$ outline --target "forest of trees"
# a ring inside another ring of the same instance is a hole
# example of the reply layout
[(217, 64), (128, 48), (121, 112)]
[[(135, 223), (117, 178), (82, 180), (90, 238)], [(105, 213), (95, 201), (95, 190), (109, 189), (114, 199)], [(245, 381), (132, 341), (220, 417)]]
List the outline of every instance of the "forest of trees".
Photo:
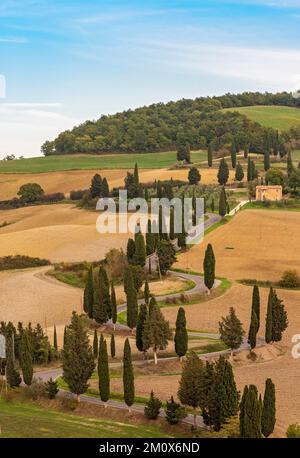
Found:
[(300, 107), (300, 100), (294, 98), (291, 94), (286, 92), (275, 94), (266, 93), (264, 94), (247, 92), (239, 95), (228, 94), (217, 97), (202, 97), (194, 99), (184, 99), (174, 102), (153, 104), (149, 106), (127, 111), (113, 115), (104, 115), (96, 121), (87, 121), (71, 130), (60, 133), (54, 141), (46, 141), (41, 148), (44, 155), (81, 153), (98, 154), (113, 152), (146, 152), (165, 151), (187, 143), (193, 148), (207, 147), (210, 143), (214, 150), (220, 149), (223, 145), (231, 143), (234, 137), (242, 149), (246, 145), (255, 150), (263, 148), (263, 140), (267, 132), (276, 135), (272, 129), (266, 129), (237, 112), (222, 112), (221, 109), (257, 105), (278, 105)]

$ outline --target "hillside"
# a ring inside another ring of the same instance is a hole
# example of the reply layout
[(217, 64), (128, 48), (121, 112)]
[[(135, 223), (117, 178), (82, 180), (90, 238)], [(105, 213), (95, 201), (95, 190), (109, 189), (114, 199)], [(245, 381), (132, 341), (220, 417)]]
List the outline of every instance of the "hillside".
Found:
[(262, 105), (275, 105), (295, 107), (299, 106), (300, 101), (287, 93), (271, 94), (245, 93), (236, 95), (228, 94), (219, 97), (188, 99), (184, 99), (174, 102), (156, 104), (107, 116), (101, 116), (97, 121), (87, 121), (69, 131), (62, 132), (57, 138), (51, 141), (46, 141), (42, 146), (42, 152), (47, 156), (52, 155), (81, 153), (100, 154), (112, 152), (152, 152), (173, 150), (179, 144), (189, 143), (193, 149), (204, 147), (211, 143), (215, 151), (231, 142), (233, 137), (237, 138), (242, 148), (246, 144), (254, 145), (256, 149), (262, 147), (267, 132), (261, 125), (252, 121), (247, 117), (237, 112), (223, 112), (221, 109)]
[[(285, 131), (295, 126), (300, 124), (300, 111), (298, 108), (278, 106), (250, 106), (248, 107), (242, 107), (234, 108), (234, 110), (239, 112), (240, 114), (245, 115), (252, 121), (257, 122), (263, 126), (269, 128), (277, 129), (280, 131)], [(223, 111), (232, 111), (232, 108), (228, 108)]]

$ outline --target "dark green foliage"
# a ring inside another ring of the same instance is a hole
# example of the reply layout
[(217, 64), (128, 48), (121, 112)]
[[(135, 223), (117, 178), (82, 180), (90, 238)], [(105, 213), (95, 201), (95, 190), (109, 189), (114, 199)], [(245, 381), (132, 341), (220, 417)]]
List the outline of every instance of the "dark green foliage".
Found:
[[(132, 329), (136, 327), (137, 321), (138, 312), (137, 293), (134, 283), (134, 279), (133, 277), (131, 268), (130, 267), (126, 269), (124, 281), (124, 288), (126, 296), (127, 306), (127, 325)], [(125, 280), (126, 277), (126, 282)]]
[(236, 168), (237, 156), (237, 150), (235, 140), (233, 140), (231, 147), (231, 158), (232, 168), (234, 169)]
[(260, 324), (260, 298), (259, 289), (257, 285), (254, 285), (253, 289), (252, 300), (252, 310), (255, 312), (257, 320), (257, 331), (259, 330)]
[(158, 415), (159, 415), (162, 404), (162, 402), (155, 396), (153, 391), (151, 391), (150, 397), (145, 406), (144, 411), (145, 417), (148, 419), (153, 420), (157, 419)]
[(187, 415), (185, 410), (183, 406), (182, 406), (178, 403), (175, 402), (173, 397), (172, 395), (170, 401), (167, 401), (166, 406), (165, 412), (166, 420), (170, 425), (174, 425), (180, 423), (182, 419), (184, 419)]
[(145, 351), (144, 341), (143, 340), (145, 323), (146, 323), (148, 316), (148, 309), (146, 304), (141, 304), (138, 316), (138, 319), (136, 329), (136, 345), (137, 349), (141, 352)]
[(294, 171), (294, 167), (292, 159), (291, 153), (289, 150), (287, 158), (287, 173), (289, 179)]
[(108, 360), (107, 345), (106, 341), (101, 333), (99, 349), (98, 366), (99, 388), (100, 399), (104, 402), (108, 402), (110, 395), (110, 384), (109, 367)]
[(200, 182), (201, 178), (201, 176), (198, 169), (196, 167), (192, 167), (189, 171), (188, 178), (190, 186), (191, 185), (196, 185)]
[(258, 323), (257, 316), (254, 310), (252, 310), (251, 316), (251, 320), (249, 329), (248, 338), (248, 342), (252, 351), (256, 346), (256, 339), (258, 327)]
[(243, 340), (244, 331), (242, 325), (240, 321), (237, 317), (235, 311), (233, 307), (231, 307), (229, 313), (228, 317), (222, 317), (221, 322), (219, 322), (219, 326), (220, 338), (232, 351), (240, 347)]
[(171, 267), (176, 260), (175, 251), (173, 244), (170, 241), (166, 240), (162, 240), (158, 242), (157, 249), (157, 254), (159, 261), (160, 270), (162, 275), (165, 275), (167, 272)]
[(208, 405), (209, 419), (210, 423), (215, 431), (219, 431), (226, 418), (225, 414), (225, 410), (226, 394), (225, 387), (222, 382), (222, 375), (220, 371), (215, 370), (212, 384), (209, 391), (208, 398)]
[(145, 242), (143, 234), (139, 232), (140, 233), (136, 234), (135, 241), (135, 251), (133, 256), (133, 260), (134, 264), (139, 265), (142, 267), (146, 266), (145, 265), (146, 259), (146, 249)]
[(67, 341), (67, 328), (65, 325), (64, 329), (63, 338), (63, 347), (64, 349)]
[(90, 192), (92, 198), (99, 197), (101, 197), (102, 187), (102, 179), (100, 175), (99, 174), (95, 174), (91, 181)]
[(115, 358), (116, 354), (116, 350), (115, 339), (113, 332), (111, 335), (110, 347), (111, 357), (114, 358)]
[(147, 255), (154, 253), (156, 246), (156, 234), (152, 233), (151, 220), (148, 220), (147, 230), (146, 235), (146, 251)]
[(21, 377), (18, 371), (16, 370), (14, 361), (13, 348), (13, 342), (12, 335), (6, 335), (6, 372), (7, 381), (8, 383), (11, 388), (19, 387), (21, 383)]
[(172, 336), (171, 330), (170, 329), (169, 322), (165, 320), (164, 316), (155, 301), (151, 299), (149, 306), (149, 311), (147, 319), (144, 325), (143, 340), (144, 349), (153, 348), (155, 364), (157, 364), (157, 350), (163, 350), (167, 347), (169, 340)]
[(111, 318), (114, 325), (117, 321), (117, 306), (116, 295), (115, 291), (114, 284), (115, 283), (111, 282), (111, 296), (110, 294), (111, 302)]
[(132, 264), (134, 262), (135, 248), (136, 248), (135, 241), (131, 238), (129, 238), (127, 244), (127, 259), (130, 264)]
[(264, 153), (264, 170), (267, 171), (270, 169), (270, 153), (269, 149), (266, 149)]
[(276, 405), (275, 386), (271, 379), (267, 378), (265, 385), (265, 389), (263, 403), (262, 416), (261, 420), (262, 424), (262, 432), (265, 437), (269, 437), (274, 430), (275, 425), (276, 421)]
[(56, 327), (54, 324), (54, 328), (53, 343), (53, 347), (56, 353), (57, 351), (58, 353), (58, 349), (57, 334)]
[(265, 333), (265, 339), (266, 343), (270, 343), (272, 340), (272, 327), (273, 321), (272, 317), (273, 303), (273, 288), (270, 288), (268, 299), (267, 312), (266, 318)]
[(183, 144), (178, 144), (177, 147), (177, 160), (180, 161), (186, 161), (184, 162), (190, 163), (190, 145), (187, 143)]
[(223, 186), (227, 183), (229, 176), (229, 169), (227, 163), (224, 158), (222, 158), (219, 165), (218, 175), (217, 176), (219, 184)]
[(242, 165), (239, 162), (236, 167), (235, 178), (236, 181), (240, 181), (241, 182), (244, 178), (244, 173)]
[(253, 160), (252, 161), (249, 155), (248, 159), (247, 174), (247, 181), (249, 182), (254, 180), (257, 176), (257, 172), (255, 166), (255, 164)]
[(126, 404), (129, 408), (133, 405), (135, 397), (134, 378), (133, 366), (132, 363), (131, 350), (128, 338), (127, 338), (124, 345), (123, 368), (123, 382), (124, 400)]
[(149, 286), (148, 279), (145, 280), (144, 293), (144, 299), (146, 304), (148, 305), (149, 303), (150, 295), (150, 291)]
[(107, 319), (111, 319), (112, 313), (111, 315), (111, 310), (110, 289), (110, 285), (107, 273), (105, 268), (101, 266), (100, 265), (99, 272), (99, 298), (106, 310), (106, 315)]
[(23, 184), (20, 188), (17, 194), (23, 202), (28, 203), (30, 203), (38, 201), (44, 196), (44, 191), (39, 184), (35, 183), (26, 183), (28, 184)]
[(227, 199), (225, 189), (223, 185), (220, 192), (219, 201), (219, 214), (222, 218), (226, 215), (227, 211)]
[(33, 376), (33, 365), (32, 363), (33, 359), (32, 348), (30, 343), (28, 331), (24, 331), (21, 336), (20, 360), (20, 363), (22, 371), (24, 383), (27, 385), (31, 385)]
[(67, 336), (64, 348), (62, 352), (62, 356), (63, 376), (71, 391), (77, 395), (83, 394), (88, 389), (88, 381), (95, 367), (94, 360), (93, 351), (90, 345), (84, 322), (80, 316), (73, 312), (71, 320), (71, 324), (67, 327)]
[(243, 414), (240, 419), (241, 423), (240, 425), (241, 437), (246, 438), (261, 438), (261, 407), (256, 386), (250, 385), (247, 393), (243, 402)]
[(178, 356), (181, 357), (185, 356), (186, 353), (188, 349), (188, 335), (186, 327), (186, 322), (185, 311), (183, 307), (180, 307), (177, 314), (176, 325), (175, 335), (174, 339), (175, 345), (175, 351)]
[(51, 378), (46, 382), (46, 389), (47, 395), (49, 399), (55, 399), (56, 396), (59, 391), (58, 384), (59, 383)]
[(87, 313), (90, 318), (94, 317), (93, 316), (93, 312), (94, 294), (94, 285), (93, 274), (93, 270), (92, 265), (89, 269), (87, 277), (86, 285), (84, 291), (84, 296), (83, 305), (85, 313)]
[(94, 331), (93, 344), (93, 351), (94, 359), (97, 359), (98, 355), (98, 347), (99, 345), (98, 340), (98, 336), (96, 328)]
[(281, 341), (282, 337), (282, 334), (286, 329), (288, 325), (287, 313), (282, 300), (278, 298), (275, 289), (272, 296), (272, 341), (275, 342)]
[(199, 358), (195, 352), (191, 352), (187, 357), (184, 363), (181, 376), (180, 383), (179, 381), (178, 397), (181, 403), (194, 409), (194, 424), (196, 427), (196, 409), (203, 404), (204, 394), (204, 367), (203, 363)]
[(243, 393), (240, 404), (239, 409), (239, 425), (240, 437), (243, 437), (244, 431), (244, 424), (245, 408), (245, 404), (247, 397), (249, 389), (247, 385), (245, 385), (244, 388)]
[(49, 260), (33, 257), (26, 256), (22, 255), (18, 255), (14, 256), (5, 256), (0, 258), (0, 271), (6, 270), (17, 269), (29, 268), (43, 266), (50, 265), (50, 261)]
[(211, 144), (211, 142), (208, 146), (208, 160), (207, 158), (208, 163), (208, 167), (212, 167), (213, 161), (213, 150)]
[(213, 245), (209, 244), (208, 245), (205, 252), (204, 263), (203, 261), (204, 281), (205, 285), (210, 291), (213, 286), (215, 281), (215, 257), (212, 246)]
[(221, 356), (216, 364), (216, 371), (221, 373), (222, 385), (224, 386), (226, 395), (224, 401), (224, 413), (225, 419), (236, 415), (239, 409), (239, 403), (240, 395), (237, 389), (231, 363)]
[(214, 198), (212, 198), (211, 203), (211, 212), (213, 213), (215, 211), (215, 207)]
[(109, 186), (106, 178), (104, 177), (102, 182), (101, 197), (105, 198), (109, 197)]

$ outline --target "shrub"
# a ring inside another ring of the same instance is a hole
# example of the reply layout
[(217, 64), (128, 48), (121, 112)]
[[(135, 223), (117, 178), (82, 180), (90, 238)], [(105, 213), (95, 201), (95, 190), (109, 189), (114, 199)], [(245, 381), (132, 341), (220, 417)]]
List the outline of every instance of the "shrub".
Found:
[(172, 396), (169, 402), (167, 400), (165, 412), (167, 422), (172, 425), (178, 424), (181, 420), (187, 416), (185, 409), (185, 408), (178, 403), (175, 402), (173, 396)]
[(80, 200), (82, 199), (84, 195), (89, 193), (89, 190), (72, 190), (70, 193), (70, 199), (73, 200)]
[(30, 256), (17, 255), (15, 256), (8, 256), (0, 258), (0, 270), (18, 269), (36, 267), (48, 265), (50, 265), (50, 261), (45, 259), (29, 257)]
[(288, 270), (284, 272), (283, 273), (282, 277), (279, 283), (280, 286), (286, 288), (299, 288), (300, 286), (300, 278), (298, 272), (295, 270)]
[(23, 390), (23, 393), (25, 397), (30, 399), (35, 400), (39, 399), (41, 397), (46, 397), (47, 394), (46, 389), (46, 384), (42, 381), (43, 380), (39, 378), (37, 379), (33, 379), (33, 380), (30, 386), (25, 386)]
[(40, 197), (39, 202), (43, 203), (44, 202), (48, 202), (46, 203), (52, 202), (56, 202), (61, 201), (65, 199), (65, 195), (63, 193), (57, 192), (56, 193), (48, 194), (41, 196), (41, 199)]
[(151, 391), (150, 397), (145, 406), (144, 411), (146, 418), (155, 420), (158, 416), (159, 415), (162, 404), (162, 402), (155, 396), (153, 391)]
[(35, 202), (40, 200), (44, 194), (44, 191), (39, 184), (35, 183), (28, 183), (21, 186), (18, 192), (18, 194), (23, 202), (29, 203), (31, 202)]
[(46, 384), (46, 392), (47, 394), (49, 399), (54, 399), (59, 391), (58, 386), (58, 385), (57, 381), (50, 378), (50, 379)]
[(286, 437), (289, 438), (300, 438), (300, 426), (297, 422), (296, 424), (290, 424), (286, 432)]
[(78, 406), (79, 403), (76, 398), (72, 397), (63, 397), (62, 402), (62, 407), (67, 411), (75, 411)]

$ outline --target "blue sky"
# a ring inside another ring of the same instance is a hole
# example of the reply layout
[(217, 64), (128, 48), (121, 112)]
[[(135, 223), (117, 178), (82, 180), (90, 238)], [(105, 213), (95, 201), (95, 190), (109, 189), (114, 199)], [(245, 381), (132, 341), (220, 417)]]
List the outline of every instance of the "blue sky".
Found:
[(292, 90), (300, 86), (300, 0), (192, 0), (178, 1), (149, 0), (145, 1), (69, 0), (0, 0), (0, 75), (0, 97), (3, 90), (4, 77), (6, 82), (6, 95), (0, 99), (0, 158), (8, 153), (29, 156), (40, 155), (39, 149), (44, 140), (53, 138), (61, 131), (87, 119), (96, 119), (101, 115), (156, 102), (249, 90)]

